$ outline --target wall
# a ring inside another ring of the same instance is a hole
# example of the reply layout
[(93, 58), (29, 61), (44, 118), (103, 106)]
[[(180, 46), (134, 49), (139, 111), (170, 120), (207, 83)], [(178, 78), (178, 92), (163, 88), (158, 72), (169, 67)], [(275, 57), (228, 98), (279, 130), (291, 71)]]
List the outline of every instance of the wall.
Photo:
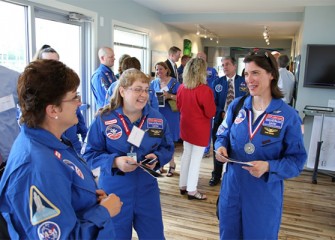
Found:
[(150, 49), (158, 51), (167, 52), (170, 47), (174, 45), (182, 49), (183, 47), (183, 39), (186, 38), (192, 40), (192, 52), (196, 53), (203, 48), (200, 39), (195, 34), (191, 35), (187, 34), (180, 30), (163, 23), (160, 19), (159, 14), (155, 12), (129, 0), (93, 0), (95, 1), (87, 0), (58, 0), (61, 2), (65, 3), (96, 12), (100, 21), (101, 16), (104, 20), (104, 25), (102, 26), (98, 23), (97, 38), (97, 43), (96, 50), (101, 46), (106, 45), (110, 47), (113, 39), (112, 32), (112, 21), (115, 20), (141, 28), (149, 31), (150, 35)]
[[(302, 29), (300, 48), (297, 53), (301, 52), (301, 59), (299, 79), (298, 93), (296, 107), (302, 117), (304, 117), (303, 112), (303, 110), (306, 105), (327, 106), (329, 99), (335, 99), (335, 89), (313, 88), (309, 88), (303, 87), (303, 82), (305, 74), (306, 53), (307, 49), (307, 44), (335, 44), (335, 29), (333, 25), (335, 21), (335, 7), (327, 6), (329, 7), (307, 7), (305, 10), (304, 21)], [(313, 119), (309, 116), (304, 118), (305, 132), (304, 136), (306, 149), (309, 149), (309, 146)]]

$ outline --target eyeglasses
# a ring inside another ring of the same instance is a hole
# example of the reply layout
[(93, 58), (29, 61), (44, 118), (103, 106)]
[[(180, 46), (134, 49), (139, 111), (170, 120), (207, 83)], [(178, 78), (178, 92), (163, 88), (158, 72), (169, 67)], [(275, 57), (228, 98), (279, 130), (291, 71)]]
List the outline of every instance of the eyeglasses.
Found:
[(148, 89), (137, 88), (133, 88), (130, 87), (126, 89), (129, 90), (133, 91), (137, 94), (139, 95), (143, 93), (144, 91), (147, 95), (148, 94), (152, 93), (152, 90)]
[(76, 96), (69, 100), (64, 100), (61, 102), (75, 102), (73, 101), (77, 102), (81, 102), (81, 94), (80, 96), (77, 92)]

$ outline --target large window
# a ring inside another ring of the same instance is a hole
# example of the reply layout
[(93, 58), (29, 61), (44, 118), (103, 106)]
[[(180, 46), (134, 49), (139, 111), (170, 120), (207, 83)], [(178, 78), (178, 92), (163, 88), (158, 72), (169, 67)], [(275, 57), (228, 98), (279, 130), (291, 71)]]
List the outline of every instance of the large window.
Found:
[(131, 57), (135, 57), (140, 61), (141, 65), (141, 70), (146, 73), (148, 73), (148, 33), (143, 32), (138, 30), (122, 27), (118, 25), (114, 25), (114, 46), (115, 58), (116, 60), (114, 64), (114, 72), (117, 73), (119, 66), (119, 59), (123, 54), (127, 54), (131, 56)]
[(9, 68), (17, 71), (22, 72), (28, 61), (28, 50), (27, 23), (26, 16), (27, 8), (19, 5), (0, 1), (0, 27), (1, 31), (0, 44), (0, 64)]

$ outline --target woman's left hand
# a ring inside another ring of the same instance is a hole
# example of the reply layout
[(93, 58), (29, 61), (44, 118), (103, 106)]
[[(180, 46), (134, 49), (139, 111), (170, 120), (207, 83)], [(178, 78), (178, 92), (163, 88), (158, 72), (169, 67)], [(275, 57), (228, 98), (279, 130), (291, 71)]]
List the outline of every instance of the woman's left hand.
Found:
[(107, 198), (107, 195), (104, 190), (100, 189), (97, 189), (96, 192), (97, 198), (97, 202), (100, 203), (102, 199), (103, 200), (105, 198)]
[(264, 173), (269, 171), (269, 163), (266, 161), (251, 161), (253, 162), (249, 162), (254, 165), (252, 167), (246, 166), (242, 166), (242, 168), (248, 171), (253, 176), (257, 178), (260, 178)]
[[(158, 160), (156, 155), (152, 153), (149, 154), (144, 157), (147, 159), (156, 159)], [(146, 164), (145, 166), (153, 170), (155, 167), (158, 161), (156, 161), (151, 164)]]

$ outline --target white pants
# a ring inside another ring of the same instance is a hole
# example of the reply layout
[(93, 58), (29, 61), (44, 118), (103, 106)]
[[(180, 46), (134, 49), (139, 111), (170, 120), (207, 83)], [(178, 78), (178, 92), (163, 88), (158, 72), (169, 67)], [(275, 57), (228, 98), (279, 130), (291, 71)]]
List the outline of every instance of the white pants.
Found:
[(187, 186), (186, 190), (189, 192), (197, 191), (197, 187), (198, 183), (200, 167), (202, 158), (204, 153), (205, 147), (198, 146), (191, 144), (188, 142), (184, 141), (183, 144), (184, 149), (183, 152), (181, 159), (181, 166), (179, 183), (179, 187), (181, 188)]

